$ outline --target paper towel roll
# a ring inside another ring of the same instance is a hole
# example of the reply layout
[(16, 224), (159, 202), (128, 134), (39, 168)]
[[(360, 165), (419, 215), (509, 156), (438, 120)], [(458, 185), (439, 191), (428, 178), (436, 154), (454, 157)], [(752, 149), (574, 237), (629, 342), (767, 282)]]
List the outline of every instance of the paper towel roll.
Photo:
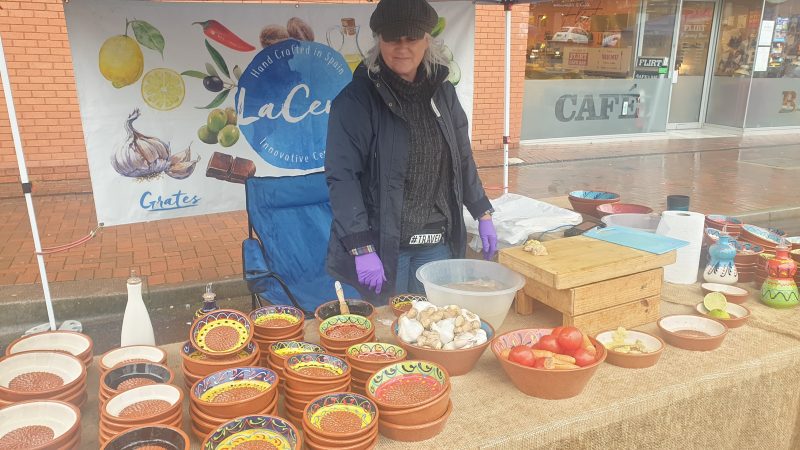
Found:
[(705, 216), (701, 213), (682, 211), (664, 211), (656, 232), (658, 234), (686, 241), (690, 244), (677, 250), (677, 257), (675, 263), (664, 268), (664, 277), (665, 281), (677, 284), (692, 284), (697, 281), (705, 224)]

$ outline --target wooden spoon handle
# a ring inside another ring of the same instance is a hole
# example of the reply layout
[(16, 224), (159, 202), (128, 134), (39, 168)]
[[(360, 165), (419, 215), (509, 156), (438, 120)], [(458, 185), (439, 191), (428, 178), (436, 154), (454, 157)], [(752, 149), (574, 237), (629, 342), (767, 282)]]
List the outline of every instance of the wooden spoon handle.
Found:
[(339, 301), (340, 309), (340, 314), (350, 314), (349, 308), (345, 301), (344, 296), (343, 290), (340, 282), (335, 280), (335, 288), (337, 296)]

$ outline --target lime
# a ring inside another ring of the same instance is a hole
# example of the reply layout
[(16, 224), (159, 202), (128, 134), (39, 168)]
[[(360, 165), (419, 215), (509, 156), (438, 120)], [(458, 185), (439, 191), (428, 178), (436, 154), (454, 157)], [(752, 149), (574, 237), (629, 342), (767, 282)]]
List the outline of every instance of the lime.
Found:
[(114, 87), (118, 89), (136, 82), (142, 74), (144, 63), (142, 51), (138, 43), (133, 39), (124, 35), (117, 35), (106, 40), (101, 47), (99, 53), (99, 70), (104, 77), (111, 82)]
[(142, 80), (141, 92), (144, 100), (149, 106), (157, 110), (166, 111), (174, 109), (181, 105), (185, 96), (185, 87), (183, 79), (178, 73), (173, 70), (165, 68), (159, 68), (151, 70), (145, 74)]
[(714, 310), (710, 310), (708, 314), (710, 317), (722, 319), (730, 319), (730, 317), (729, 313), (724, 310), (720, 309), (712, 309)]
[(711, 292), (704, 296), (703, 303), (704, 307), (709, 311), (718, 310), (726, 311), (727, 302), (726, 298), (723, 293), (717, 292)]

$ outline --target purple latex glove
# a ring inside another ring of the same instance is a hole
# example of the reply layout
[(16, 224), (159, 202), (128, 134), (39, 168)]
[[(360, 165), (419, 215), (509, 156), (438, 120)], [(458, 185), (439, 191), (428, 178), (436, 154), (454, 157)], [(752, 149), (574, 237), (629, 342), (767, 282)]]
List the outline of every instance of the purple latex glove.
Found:
[(364, 286), (369, 288), (377, 294), (381, 293), (383, 283), (386, 279), (383, 265), (377, 253), (373, 252), (367, 254), (355, 256), (355, 265), (359, 283)]
[(487, 260), (491, 260), (494, 256), (497, 250), (497, 234), (490, 216), (488, 219), (480, 219), (478, 229), (483, 248), (482, 250), (484, 259)]

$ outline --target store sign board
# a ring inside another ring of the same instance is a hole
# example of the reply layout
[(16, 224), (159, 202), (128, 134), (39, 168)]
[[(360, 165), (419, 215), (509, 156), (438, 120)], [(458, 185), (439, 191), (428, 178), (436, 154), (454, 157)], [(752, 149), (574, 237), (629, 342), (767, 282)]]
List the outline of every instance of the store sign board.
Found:
[(629, 72), (630, 53), (630, 48), (600, 48), (568, 47), (564, 49), (563, 58), (563, 66), (568, 69), (615, 73), (625, 73)]
[(638, 57), (637, 60), (637, 67), (645, 67), (656, 68), (667, 65), (668, 59), (667, 57)]

